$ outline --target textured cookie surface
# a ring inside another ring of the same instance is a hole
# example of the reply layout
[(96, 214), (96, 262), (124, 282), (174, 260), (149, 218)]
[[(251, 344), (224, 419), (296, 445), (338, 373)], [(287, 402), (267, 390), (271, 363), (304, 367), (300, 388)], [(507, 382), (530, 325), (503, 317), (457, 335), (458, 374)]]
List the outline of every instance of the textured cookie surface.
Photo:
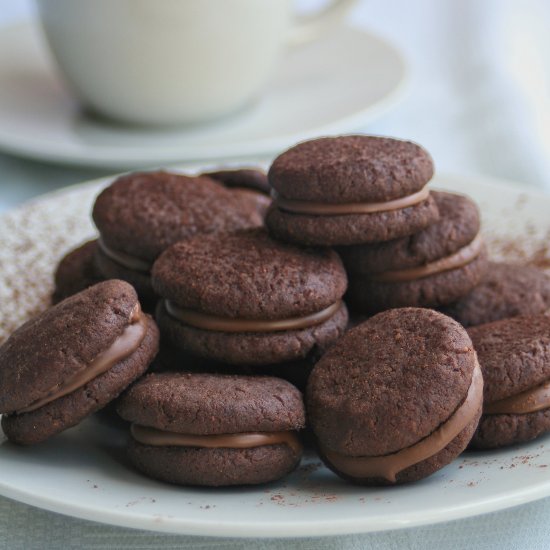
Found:
[[(420, 462), (406, 468), (396, 474), (396, 483), (401, 483), (412, 482), (427, 477), (448, 464), (464, 451), (472, 439), (478, 425), (482, 410), (482, 406), (480, 405), (472, 421), (446, 446), (434, 455)], [(341, 477), (355, 483), (370, 485), (386, 485), (393, 484), (384, 478), (378, 477), (371, 477), (355, 478), (337, 470), (325, 457), (325, 464)]]
[(469, 328), (468, 331), (477, 353), (484, 378), (484, 397), (487, 404), (522, 392), (538, 385), (550, 379), (550, 317), (543, 315), (519, 316)]
[(439, 220), (433, 224), (415, 234), (402, 238), (379, 243), (342, 247), (338, 250), (348, 271), (358, 273), (375, 273), (397, 269), (404, 269), (426, 264), (453, 254), (473, 241), (480, 229), (480, 220), (478, 208), (474, 202), (468, 197), (452, 193), (431, 191), (431, 194), (435, 201), (439, 211)]
[(148, 375), (132, 387), (119, 402), (118, 412), (124, 419), (143, 425), (174, 432), (200, 435), (266, 431), (270, 432), (301, 429), (305, 424), (305, 414), (301, 393), (290, 383), (278, 378), (262, 376), (258, 377), (193, 373), (163, 373)]
[(240, 200), (238, 196), (214, 181), (205, 177), (192, 177), (160, 171), (154, 172), (133, 173), (119, 178), (99, 195), (93, 209), (93, 218), (106, 244), (115, 250), (119, 250), (143, 259), (154, 259), (166, 248), (173, 243), (199, 233), (208, 233), (225, 230), (231, 231), (247, 227), (259, 226), (263, 224), (262, 216), (252, 204)]
[(372, 456), (389, 454), (414, 444), (430, 434), (451, 416), (465, 398), (470, 385), (475, 364), (475, 353), (467, 332), (455, 321), (432, 310), (408, 308), (384, 312), (349, 331), (322, 357), (313, 370), (307, 385), (307, 406), (309, 420), (322, 446), (330, 450), (350, 456)]
[(397, 210), (365, 214), (330, 215), (325, 216), (309, 215), (286, 212), (276, 207), (276, 201), (268, 210), (266, 216), (266, 224), (272, 234), (281, 240), (306, 245), (336, 246), (383, 241), (394, 239), (415, 233), (436, 222), (439, 216), (437, 206), (433, 198), (429, 195), (427, 199), (413, 206)]
[(63, 299), (89, 287), (103, 279), (102, 275), (98, 271), (94, 261), (94, 257), (97, 247), (97, 240), (91, 240), (78, 247), (71, 251), (63, 257), (57, 267), (54, 275), (55, 289), (52, 298), (53, 303), (57, 303)]
[(253, 190), (242, 188), (236, 188), (231, 190), (233, 196), (236, 196), (241, 203), (244, 209), (251, 210), (255, 210), (264, 218), (272, 202), (271, 198), (264, 193)]
[(233, 234), (202, 235), (176, 244), (164, 252), (155, 263), (153, 270), (153, 287), (159, 295), (173, 301), (183, 307), (225, 317), (255, 319), (282, 319), (317, 312), (336, 302), (345, 292), (347, 280), (343, 266), (336, 253), (327, 249), (303, 249), (277, 242), (269, 237), (264, 230), (253, 229)]
[(504, 263), (490, 262), (486, 274), (481, 282), (469, 293), (451, 306), (445, 308), (444, 313), (454, 318), (465, 326), (473, 326), (520, 315), (538, 314), (550, 310), (550, 278), (543, 272), (533, 267), (513, 265)]
[(482, 416), (477, 429), (469, 446), (478, 449), (492, 449), (525, 442), (536, 438), (545, 433), (550, 432), (550, 407), (536, 412), (521, 414), (487, 414)]
[(360, 135), (316, 139), (298, 144), (277, 157), (269, 169), (268, 177), (271, 185), (281, 196), (291, 199), (330, 203), (361, 202), (375, 202), (392, 200), (419, 191), (433, 176), (433, 163), (428, 153), (422, 148), (414, 143), (395, 139)]
[(150, 477), (171, 483), (186, 485), (214, 486), (252, 485), (274, 481), (293, 471), (300, 462), (301, 455), (294, 452), (287, 444), (267, 445), (245, 449), (220, 448), (214, 449), (191, 447), (156, 447), (140, 444), (134, 441), (130, 441), (128, 452), (130, 459), (136, 468)]
[[(543, 315), (509, 317), (508, 318), (477, 326), (468, 329), (478, 355), (485, 382), (484, 399), (487, 405), (538, 387), (550, 379), (550, 317)], [(482, 449), (496, 448), (531, 440), (550, 430), (550, 408), (519, 414), (510, 413), (483, 414), (477, 430), (471, 443), (471, 447)]]
[(127, 326), (133, 309), (138, 302), (135, 290), (127, 283), (116, 279), (99, 283), (67, 299), (24, 324), (10, 336), (0, 349), (0, 412), (12, 412), (25, 407), (47, 394), (53, 388), (59, 385), (70, 376), (85, 370), (88, 364), (112, 344)]
[(472, 261), (464, 266), (425, 277), (402, 282), (391, 283), (371, 280), (368, 275), (349, 273), (349, 287), (346, 300), (351, 310), (366, 313), (372, 313), (391, 308), (404, 307), (438, 307), (454, 302), (472, 290), (484, 277), (488, 268), (488, 259), (486, 251), (483, 247), (481, 253)]
[(39, 443), (60, 432), (77, 424), (91, 414), (101, 409), (116, 398), (121, 392), (146, 371), (158, 351), (159, 339), (158, 329), (151, 318), (147, 317), (147, 331), (144, 338), (139, 346), (133, 353), (117, 363), (107, 371), (93, 379), (80, 388), (33, 411), (26, 413), (2, 416), (2, 427), (9, 440), (19, 444), (28, 445)]

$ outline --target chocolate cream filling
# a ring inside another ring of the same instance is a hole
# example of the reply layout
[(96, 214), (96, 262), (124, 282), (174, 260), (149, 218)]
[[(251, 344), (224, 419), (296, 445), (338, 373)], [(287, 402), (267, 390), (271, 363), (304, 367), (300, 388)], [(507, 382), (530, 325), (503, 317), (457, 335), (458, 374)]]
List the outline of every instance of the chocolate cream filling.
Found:
[(123, 252), (108, 247), (100, 237), (98, 243), (99, 247), (104, 254), (109, 258), (123, 267), (131, 270), (149, 274), (152, 267), (153, 262), (139, 258)]
[(138, 303), (133, 309), (129, 320), (129, 324), (107, 349), (99, 355), (89, 364), (53, 388), (45, 395), (24, 408), (15, 412), (18, 414), (31, 412), (82, 387), (98, 376), (106, 372), (118, 363), (136, 351), (141, 344), (146, 334), (147, 328), (146, 319)]
[(396, 476), (400, 472), (435, 455), (442, 450), (474, 419), (482, 402), (483, 392), (483, 380), (479, 365), (477, 361), (472, 376), (472, 380), (465, 399), (452, 415), (432, 433), (417, 443), (394, 453), (380, 456), (362, 456), (356, 457), (344, 455), (321, 447), (322, 452), (331, 464), (341, 472), (356, 478), (384, 478), (391, 482), (396, 482)]
[(484, 245), (482, 237), (479, 233), (470, 243), (453, 254), (426, 264), (421, 266), (399, 270), (392, 270), (368, 275), (369, 280), (377, 282), (383, 282), (388, 283), (412, 281), (459, 268), (469, 264), (481, 253)]
[(407, 208), (415, 205), (427, 199), (429, 195), (429, 189), (425, 187), (419, 191), (410, 195), (393, 200), (375, 203), (344, 203), (338, 204), (313, 202), (307, 201), (286, 199), (278, 195), (274, 197), (275, 205), (281, 210), (298, 214), (325, 216), (378, 213)]
[(535, 412), (546, 409), (550, 407), (550, 380), (540, 385), (513, 396), (506, 398), (484, 405), (483, 413), (488, 415), (495, 414), (526, 414)]
[(303, 329), (323, 323), (337, 313), (343, 306), (343, 302), (340, 300), (324, 309), (309, 315), (300, 317), (276, 320), (244, 319), (220, 317), (180, 307), (168, 300), (163, 300), (167, 313), (177, 320), (194, 327), (205, 330), (224, 332), (273, 332)]
[(162, 430), (137, 424), (132, 424), (130, 429), (132, 437), (141, 444), (153, 446), (175, 446), (209, 448), (231, 448), (243, 449), (271, 445), (286, 444), (297, 455), (302, 453), (302, 446), (295, 432), (291, 431), (271, 432), (253, 432), (229, 434), (202, 435), (186, 434)]

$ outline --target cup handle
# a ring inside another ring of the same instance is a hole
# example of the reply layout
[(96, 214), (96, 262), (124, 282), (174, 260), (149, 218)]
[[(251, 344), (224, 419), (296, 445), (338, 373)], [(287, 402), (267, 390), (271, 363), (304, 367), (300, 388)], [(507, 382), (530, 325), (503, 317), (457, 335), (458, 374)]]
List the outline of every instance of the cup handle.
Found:
[(318, 35), (329, 27), (340, 21), (357, 0), (332, 0), (326, 7), (312, 14), (297, 17), (294, 25), (290, 32), (289, 41), (290, 45), (295, 45), (307, 42), (315, 39)]

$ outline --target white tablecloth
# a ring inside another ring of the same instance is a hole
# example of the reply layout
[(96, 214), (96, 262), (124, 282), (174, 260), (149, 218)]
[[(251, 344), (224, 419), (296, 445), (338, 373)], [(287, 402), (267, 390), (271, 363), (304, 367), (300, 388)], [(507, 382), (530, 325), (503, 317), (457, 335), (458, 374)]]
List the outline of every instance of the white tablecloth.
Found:
[[(462, 174), (483, 174), (550, 189), (550, 3), (543, 0), (485, 0), (481, 2), (474, 0), (364, 0), (350, 16), (352, 22), (387, 37), (405, 52), (411, 64), (412, 82), (410, 93), (404, 103), (363, 131), (412, 139), (424, 145), (432, 154), (440, 171)], [(495, 514), (440, 525), (376, 534), (320, 539), (250, 541), (172, 536), (123, 529), (86, 522), (46, 512), (0, 498), (0, 549), (63, 548), (240, 548), (250, 546), (258, 548), (434, 549), (446, 548), (505, 549), (550, 549), (550, 499)], [(49, 165), (0, 154), (0, 212), (33, 196), (64, 185), (92, 178), (109, 172)], [(0, 3), (0, 24), (11, 22), (33, 11), (26, 1)]]

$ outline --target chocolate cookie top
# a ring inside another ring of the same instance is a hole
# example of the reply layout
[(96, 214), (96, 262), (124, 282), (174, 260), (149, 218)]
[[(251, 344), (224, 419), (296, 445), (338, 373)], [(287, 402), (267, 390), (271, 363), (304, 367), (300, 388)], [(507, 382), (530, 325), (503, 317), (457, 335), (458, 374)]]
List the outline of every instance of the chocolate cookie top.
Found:
[(135, 291), (129, 284), (118, 280), (109, 280), (93, 286), (67, 299), (27, 322), (14, 332), (0, 348), (0, 412), (11, 412), (23, 408), (44, 396), (72, 375), (84, 370), (101, 352), (107, 349), (129, 324), (132, 313), (138, 301)]
[(97, 247), (97, 240), (95, 239), (85, 243), (71, 251), (63, 257), (57, 267), (54, 275), (55, 289), (52, 298), (53, 303), (57, 303), (66, 297), (74, 294), (104, 279), (99, 273), (95, 265), (94, 258)]
[(486, 403), (491, 403), (522, 392), (550, 380), (550, 317), (543, 315), (521, 316), (497, 321), (468, 329), (471, 338), (478, 356), (484, 379), (484, 398)]
[(273, 240), (262, 229), (251, 229), (232, 234), (201, 235), (175, 244), (164, 252), (155, 263), (152, 272), (153, 287), (159, 295), (174, 302), (179, 306), (223, 317), (247, 319), (283, 319), (317, 312), (337, 302), (345, 292), (347, 280), (343, 266), (337, 254), (329, 249), (301, 248)]
[(343, 136), (322, 138), (300, 143), (278, 156), (269, 169), (268, 178), (272, 186), (283, 198), (328, 203), (363, 202), (381, 202), (395, 199), (418, 192), (433, 176), (433, 162), (428, 153), (421, 147), (411, 142), (389, 138), (361, 135)]
[(308, 416), (315, 433), (326, 449), (353, 456), (371, 456), (388, 454), (416, 443), (428, 435), (449, 418), (465, 398), (471, 382), (476, 359), (471, 341), (466, 332), (457, 322), (433, 310), (412, 308), (386, 310), (346, 333), (317, 363), (309, 379), (306, 393)]
[(476, 205), (469, 197), (453, 193), (431, 191), (437, 205), (440, 215), (439, 221), (410, 236), (379, 243), (341, 247), (339, 251), (348, 271), (362, 273), (374, 273), (397, 269), (401, 269), (423, 265), (438, 259), (450, 256), (473, 241), (480, 229), (480, 220), (479, 211)]
[(250, 202), (241, 201), (239, 196), (209, 178), (188, 176), (161, 171), (128, 174), (119, 178), (97, 197), (93, 210), (93, 218), (106, 245), (112, 248), (146, 260), (153, 260), (171, 244), (199, 233), (210, 233), (224, 230), (229, 231), (262, 225), (263, 221), (258, 209)]
[(121, 399), (118, 406), (118, 412), (126, 420), (163, 430), (196, 435), (227, 434), (264, 431), (269, 432), (302, 429), (305, 424), (305, 415), (301, 392), (288, 382), (275, 377), (212, 374), (202, 373), (164, 373), (148, 375), (133, 386)]
[(465, 326), (473, 326), (520, 315), (538, 314), (550, 310), (550, 278), (542, 271), (533, 267), (491, 262), (483, 281), (469, 293), (444, 311)]
[(231, 190), (233, 195), (237, 197), (245, 209), (255, 209), (263, 219), (272, 201), (269, 196), (260, 192), (243, 188), (236, 188)]

